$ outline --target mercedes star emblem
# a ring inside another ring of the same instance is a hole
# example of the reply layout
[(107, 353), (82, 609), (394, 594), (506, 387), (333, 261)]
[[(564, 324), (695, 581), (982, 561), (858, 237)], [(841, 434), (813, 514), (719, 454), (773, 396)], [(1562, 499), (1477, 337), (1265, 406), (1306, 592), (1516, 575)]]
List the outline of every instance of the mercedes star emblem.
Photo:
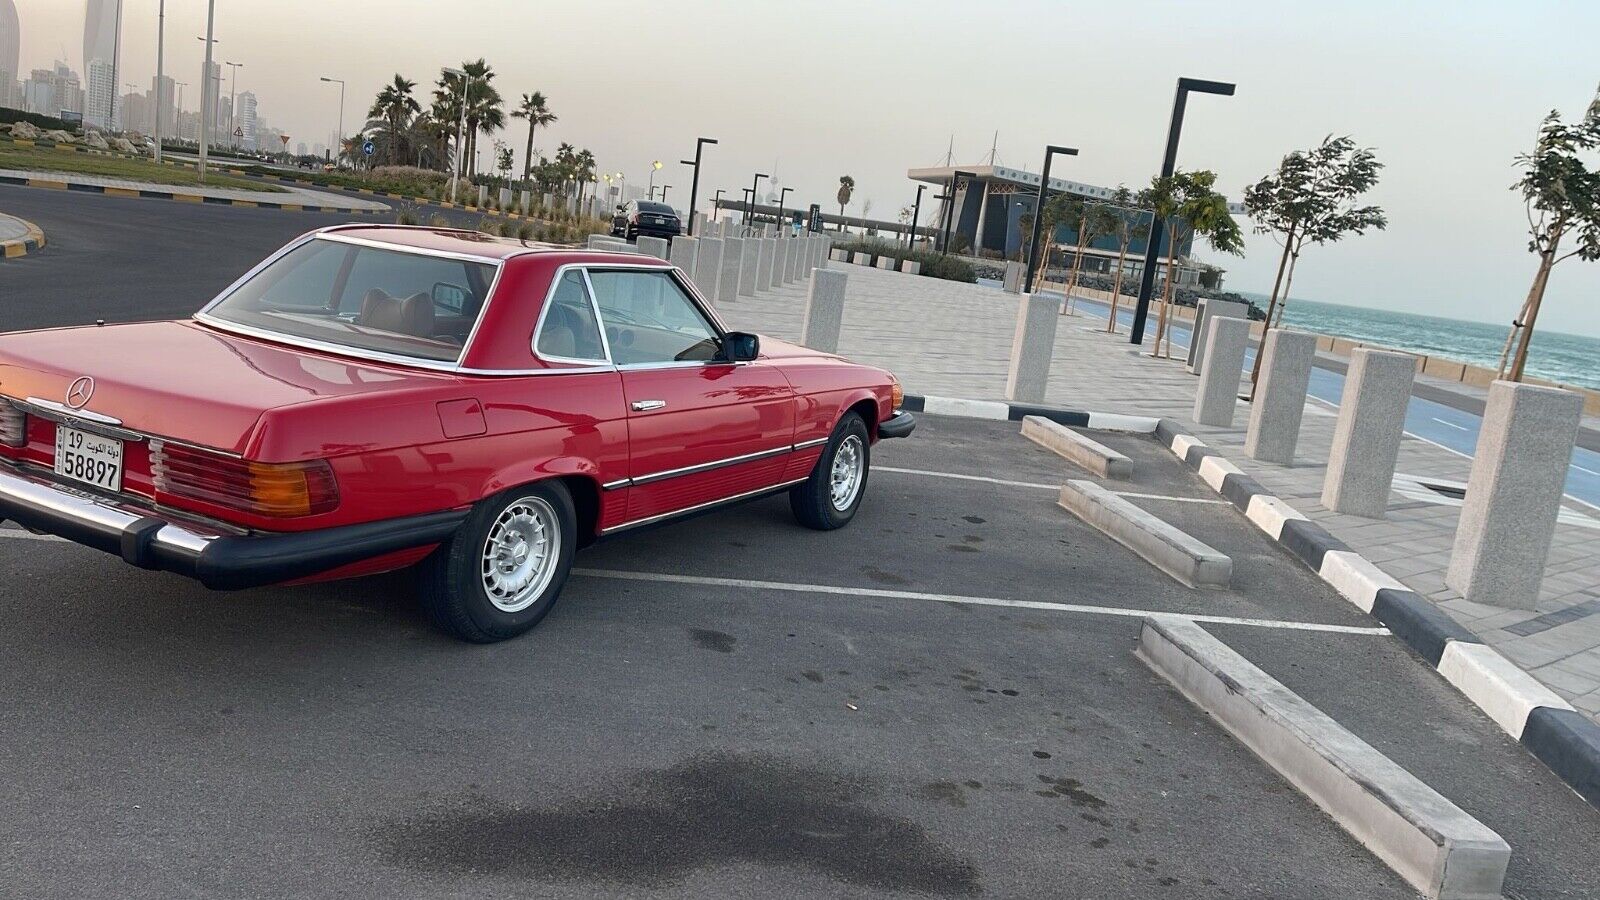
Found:
[(66, 405), (73, 410), (82, 410), (92, 398), (95, 388), (95, 381), (90, 376), (83, 376), (76, 379), (70, 386), (66, 395)]

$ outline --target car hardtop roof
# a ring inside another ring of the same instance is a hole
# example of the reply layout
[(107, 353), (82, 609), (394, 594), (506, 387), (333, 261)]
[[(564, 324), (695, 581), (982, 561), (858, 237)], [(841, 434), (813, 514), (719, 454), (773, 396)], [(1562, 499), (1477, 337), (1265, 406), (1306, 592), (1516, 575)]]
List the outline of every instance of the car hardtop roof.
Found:
[(654, 265), (666, 268), (671, 264), (652, 256), (611, 251), (598, 251), (490, 235), (470, 230), (419, 226), (354, 224), (319, 229), (317, 234), (353, 238), (403, 249), (474, 256), (491, 261), (501, 261), (530, 254), (560, 256), (562, 262), (626, 263), (632, 265)]

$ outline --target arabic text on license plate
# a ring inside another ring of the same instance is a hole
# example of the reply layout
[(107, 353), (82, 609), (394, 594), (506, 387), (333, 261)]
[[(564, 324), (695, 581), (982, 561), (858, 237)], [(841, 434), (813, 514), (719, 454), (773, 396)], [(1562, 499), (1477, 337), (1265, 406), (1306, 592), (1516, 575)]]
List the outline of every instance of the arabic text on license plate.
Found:
[(120, 491), (123, 473), (123, 443), (118, 440), (58, 425), (54, 468), (57, 475), (89, 484), (113, 492)]

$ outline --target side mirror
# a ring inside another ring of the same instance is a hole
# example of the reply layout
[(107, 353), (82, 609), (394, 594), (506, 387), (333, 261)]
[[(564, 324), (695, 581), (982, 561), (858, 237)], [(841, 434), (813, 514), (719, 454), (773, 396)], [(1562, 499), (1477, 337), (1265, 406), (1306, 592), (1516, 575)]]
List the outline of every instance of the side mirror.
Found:
[(724, 335), (723, 344), (723, 358), (729, 362), (742, 362), (753, 361), (758, 357), (760, 352), (759, 339), (757, 335), (743, 332), (729, 332)]
[(468, 293), (464, 288), (449, 283), (439, 282), (432, 287), (431, 295), (433, 302), (437, 308), (456, 313), (463, 313)]

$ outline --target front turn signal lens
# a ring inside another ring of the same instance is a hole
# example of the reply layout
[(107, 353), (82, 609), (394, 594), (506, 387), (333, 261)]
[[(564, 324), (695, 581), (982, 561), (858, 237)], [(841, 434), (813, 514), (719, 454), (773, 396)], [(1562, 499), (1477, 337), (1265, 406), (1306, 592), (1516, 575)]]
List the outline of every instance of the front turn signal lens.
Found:
[(904, 393), (903, 388), (896, 378), (891, 374), (891, 382), (892, 410), (897, 411), (901, 408), (904, 398)]

